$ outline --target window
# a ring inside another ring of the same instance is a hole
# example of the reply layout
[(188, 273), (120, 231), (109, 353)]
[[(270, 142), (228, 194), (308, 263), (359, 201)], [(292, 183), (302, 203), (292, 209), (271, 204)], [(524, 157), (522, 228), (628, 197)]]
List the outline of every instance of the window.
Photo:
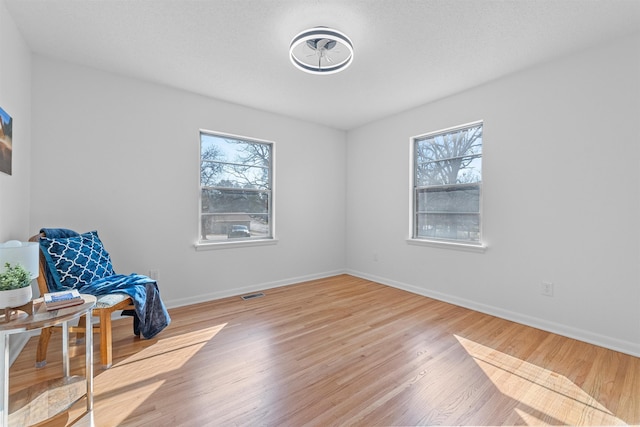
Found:
[(483, 125), (481, 121), (469, 124), (412, 138), (414, 167), (413, 182), (413, 211), (412, 238), (435, 241), (453, 242), (466, 244), (481, 245), (481, 204), (482, 182), (482, 141)]
[(200, 138), (200, 243), (210, 243), (249, 240), (272, 239), (273, 233), (273, 143), (234, 136), (200, 131)]

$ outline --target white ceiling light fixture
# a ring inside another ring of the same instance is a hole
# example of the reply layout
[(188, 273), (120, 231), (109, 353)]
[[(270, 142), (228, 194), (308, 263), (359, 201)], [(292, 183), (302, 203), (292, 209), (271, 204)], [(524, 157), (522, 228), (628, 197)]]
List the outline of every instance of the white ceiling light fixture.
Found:
[(347, 68), (351, 63), (353, 59), (353, 46), (351, 40), (343, 33), (337, 30), (326, 27), (315, 27), (304, 31), (295, 36), (291, 42), (289, 51), (290, 59), (294, 66), (303, 71), (313, 74), (333, 74), (341, 71)]

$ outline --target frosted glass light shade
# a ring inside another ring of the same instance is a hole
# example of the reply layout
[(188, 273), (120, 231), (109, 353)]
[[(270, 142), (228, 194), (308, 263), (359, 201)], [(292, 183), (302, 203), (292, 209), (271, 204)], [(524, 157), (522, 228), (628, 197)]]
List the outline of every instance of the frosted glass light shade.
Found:
[(6, 270), (5, 264), (8, 263), (13, 266), (16, 264), (22, 265), (29, 273), (32, 280), (39, 276), (39, 244), (36, 242), (21, 242), (16, 240), (12, 240), (4, 243), (0, 243), (0, 273), (4, 273)]

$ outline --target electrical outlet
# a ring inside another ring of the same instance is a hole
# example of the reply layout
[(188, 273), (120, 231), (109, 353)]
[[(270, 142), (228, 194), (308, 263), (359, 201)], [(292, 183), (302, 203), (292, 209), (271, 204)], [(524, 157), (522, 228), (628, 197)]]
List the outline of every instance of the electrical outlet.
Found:
[(155, 269), (150, 269), (149, 272), (148, 276), (153, 280), (158, 280), (159, 278), (159, 271)]
[(540, 291), (542, 295), (551, 297), (552, 296), (553, 296), (554, 291), (553, 287), (553, 283), (544, 281), (541, 284), (541, 286)]
[(374, 253), (373, 256), (373, 260), (374, 262), (378, 262), (379, 260), (378, 253)]

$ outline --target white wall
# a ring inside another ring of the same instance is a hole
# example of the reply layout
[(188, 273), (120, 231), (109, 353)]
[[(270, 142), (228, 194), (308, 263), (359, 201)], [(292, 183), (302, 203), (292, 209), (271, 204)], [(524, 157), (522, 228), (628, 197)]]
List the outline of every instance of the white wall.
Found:
[[(31, 227), (34, 233), (41, 227), (66, 227), (82, 231), (97, 229), (112, 257), (117, 272), (148, 274), (150, 269), (158, 269), (162, 296), (169, 307), (333, 274), (345, 270), (345, 226), (346, 136), (343, 132), (141, 81), (36, 56), (33, 61), (33, 150)], [(277, 167), (275, 188), (277, 245), (196, 252), (193, 245), (198, 236), (199, 132), (200, 128), (275, 141)]]
[(24, 240), (29, 237), (29, 210), (31, 138), (31, 63), (30, 52), (5, 7), (4, 2), (0, 2), (0, 105), (13, 119), (13, 138), (12, 175), (0, 172), (0, 242), (15, 239)]
[[(26, 240), (29, 236), (30, 182), (31, 130), (31, 54), (26, 44), (5, 7), (4, 2), (0, 1), (0, 106), (13, 118), (12, 159), (12, 175), (0, 172), (0, 242), (11, 240)], [(11, 335), (9, 362), (13, 363), (30, 336), (26, 333)], [(32, 288), (37, 291), (37, 282), (33, 281)]]
[[(62, 226), (83, 230), (99, 229), (119, 272), (159, 270), (163, 298), (172, 306), (337, 273), (346, 268), (354, 274), (640, 356), (640, 235), (635, 225), (640, 213), (639, 151), (637, 119), (640, 115), (640, 37), (633, 37), (541, 66), (357, 129), (346, 135), (339, 131), (147, 83), (36, 56), (33, 65), (33, 135), (31, 228)], [(484, 120), (484, 230), (489, 249), (482, 254), (406, 245), (409, 229), (409, 137), (480, 119)], [(277, 141), (277, 246), (196, 252), (192, 246), (197, 236), (198, 128)], [(541, 296), (538, 288), (543, 279), (555, 283), (553, 298)]]
[[(385, 283), (634, 354), (640, 356), (640, 179), (638, 175), (640, 159), (640, 37), (633, 37), (555, 61), (354, 130), (348, 134), (347, 213), (347, 265), (350, 272)], [(484, 119), (483, 189), (484, 193), (484, 232), (488, 250), (483, 254), (408, 245), (409, 225), (410, 136)], [(554, 282), (556, 294), (551, 298), (540, 295), (539, 287), (542, 280)]]

